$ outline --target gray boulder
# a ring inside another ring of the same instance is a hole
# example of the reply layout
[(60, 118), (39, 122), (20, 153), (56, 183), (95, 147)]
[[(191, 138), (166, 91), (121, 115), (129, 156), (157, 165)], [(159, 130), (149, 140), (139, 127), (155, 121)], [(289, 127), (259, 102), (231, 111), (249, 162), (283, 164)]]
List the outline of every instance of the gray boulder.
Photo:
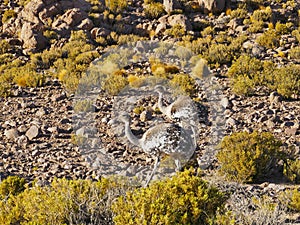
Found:
[(231, 1), (229, 0), (198, 0), (200, 7), (202, 7), (204, 10), (204, 12), (209, 13), (209, 12), (218, 13), (225, 11), (228, 8), (230, 8), (230, 5)]

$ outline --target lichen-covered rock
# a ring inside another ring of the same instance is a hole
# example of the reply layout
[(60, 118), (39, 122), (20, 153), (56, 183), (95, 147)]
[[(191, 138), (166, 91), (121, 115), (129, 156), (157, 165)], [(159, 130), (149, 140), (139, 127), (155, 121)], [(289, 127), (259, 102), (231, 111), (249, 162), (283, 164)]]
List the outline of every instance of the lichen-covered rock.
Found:
[(218, 13), (226, 10), (226, 8), (230, 8), (230, 0), (198, 0), (199, 4), (204, 10), (207, 13), (212, 12), (214, 13)]

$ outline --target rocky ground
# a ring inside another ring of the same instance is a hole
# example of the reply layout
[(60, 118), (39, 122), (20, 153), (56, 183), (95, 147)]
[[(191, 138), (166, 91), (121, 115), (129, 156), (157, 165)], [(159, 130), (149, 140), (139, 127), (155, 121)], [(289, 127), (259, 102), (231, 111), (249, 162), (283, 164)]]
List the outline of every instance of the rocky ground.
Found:
[[(74, 124), (78, 125), (78, 116), (74, 110), (74, 95), (67, 92), (60, 82), (53, 78), (49, 78), (43, 87), (29, 88), (13, 86), (11, 97), (1, 98), (0, 105), (0, 179), (10, 175), (19, 175), (29, 180), (38, 179), (44, 182), (49, 182), (55, 177), (95, 179), (104, 174), (120, 173), (124, 175), (132, 175), (138, 173), (144, 173), (144, 168), (153, 165), (153, 158), (128, 143), (124, 138), (116, 138), (116, 133), (120, 135), (124, 132), (120, 127), (116, 130), (108, 123), (114, 116), (114, 104), (121, 99), (102, 93), (94, 104), (96, 110), (91, 114), (94, 118), (93, 124), (97, 131), (93, 135), (97, 151), (87, 152), (75, 135), (85, 133), (74, 128)], [(88, 34), (91, 42), (100, 37), (106, 38), (116, 28), (116, 24), (109, 23), (104, 17), (102, 9), (96, 10), (94, 17), (99, 19), (92, 21), (88, 15), (92, 7), (91, 3), (84, 1), (60, 1), (54, 0), (44, 1), (34, 0), (24, 7), (18, 6), (16, 2), (10, 0), (8, 5), (1, 1), (0, 10), (2, 18), (4, 12), (9, 9), (14, 9), (18, 15), (2, 24), (0, 36), (14, 46), (13, 50), (16, 58), (28, 61), (30, 52), (38, 52), (50, 46), (61, 46), (66, 42), (72, 30), (83, 29)], [(228, 135), (236, 131), (269, 131), (284, 143), (283, 148), (300, 156), (300, 103), (299, 98), (288, 100), (284, 99), (275, 92), (268, 94), (263, 90), (257, 89), (255, 95), (248, 97), (239, 96), (233, 93), (230, 87), (230, 81), (226, 76), (228, 68), (225, 64), (219, 68), (212, 70), (216, 81), (222, 88), (222, 96), (219, 100), (222, 110), (222, 135)], [(151, 30), (155, 33), (152, 39), (161, 40), (175, 40), (164, 33), (165, 29), (181, 23), (186, 32), (196, 37), (201, 35), (196, 27), (201, 28), (204, 20), (210, 23), (218, 31), (226, 31), (233, 36), (242, 35), (247, 28), (238, 18), (232, 19), (224, 13), (209, 16), (200, 12), (195, 12), (184, 15), (164, 16), (158, 19), (151, 20), (141, 16), (143, 11), (142, 1), (132, 1), (123, 17), (124, 26), (120, 32), (124, 34), (134, 33), (143, 36), (148, 36)], [(299, 60), (293, 60), (287, 57), (278, 56), (279, 52), (288, 53), (291, 48), (297, 45), (295, 37), (290, 34), (282, 35), (280, 41), (285, 43), (278, 49), (264, 49), (254, 41), (259, 34), (249, 34), (248, 40), (242, 45), (244, 50), (262, 60), (270, 59), (280, 65), (284, 65), (292, 63), (299, 64)], [(133, 119), (132, 128), (136, 135), (141, 135), (156, 121), (161, 121), (167, 119), (155, 110), (157, 105), (157, 95), (149, 95), (135, 104), (143, 107), (142, 113), (138, 114), (131, 111), (131, 115)], [(209, 141), (209, 136), (212, 131), (213, 118), (209, 117), (210, 106), (203, 102), (205, 112), (199, 127), (196, 152), (190, 163), (197, 167), (207, 164), (201, 160)], [(290, 187), (288, 183), (275, 177), (271, 182), (258, 185), (244, 185), (240, 191), (235, 193), (237, 199), (240, 192), (250, 194), (257, 195), (267, 192), (271, 197)], [(287, 7), (283, 9), (279, 3), (273, 2), (272, 7), (277, 15), (285, 15), (288, 21), (293, 22), (300, 20), (296, 13), (300, 7), (300, 3), (295, 0), (296, 8)], [(42, 34), (50, 27), (57, 32), (59, 39), (50, 44)], [(212, 171), (208, 170), (206, 175), (208, 179), (222, 187), (222, 182), (216, 181), (210, 177)], [(204, 96), (206, 91), (199, 89), (198, 96)], [(291, 220), (296, 223), (298, 215), (293, 215)], [(228, 186), (236, 190), (241, 187)], [(232, 1), (233, 6), (238, 2)]]

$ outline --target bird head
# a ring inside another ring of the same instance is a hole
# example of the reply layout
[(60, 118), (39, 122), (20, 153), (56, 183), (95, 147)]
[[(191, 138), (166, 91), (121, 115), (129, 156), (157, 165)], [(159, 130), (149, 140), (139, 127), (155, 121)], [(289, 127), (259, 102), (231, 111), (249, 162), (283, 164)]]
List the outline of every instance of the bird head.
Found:
[(126, 123), (126, 122), (130, 122), (131, 120), (131, 119), (130, 115), (126, 112), (121, 112), (119, 115), (109, 121), (108, 124), (112, 126), (113, 125), (115, 125), (121, 122)]
[(155, 92), (160, 93), (165, 93), (166, 91), (166, 87), (162, 85), (156, 85), (154, 89)]
[(118, 117), (119, 120), (125, 123), (128, 122), (132, 121), (131, 120), (131, 119), (130, 115), (126, 112), (123, 112), (119, 114)]

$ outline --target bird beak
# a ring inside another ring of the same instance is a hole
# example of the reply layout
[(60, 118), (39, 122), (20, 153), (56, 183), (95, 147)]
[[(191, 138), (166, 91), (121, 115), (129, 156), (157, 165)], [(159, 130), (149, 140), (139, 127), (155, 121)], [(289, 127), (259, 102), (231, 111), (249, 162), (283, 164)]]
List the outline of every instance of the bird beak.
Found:
[(113, 119), (112, 119), (108, 122), (109, 123), (107, 124), (111, 126), (116, 124), (117, 123), (117, 119), (115, 118)]

